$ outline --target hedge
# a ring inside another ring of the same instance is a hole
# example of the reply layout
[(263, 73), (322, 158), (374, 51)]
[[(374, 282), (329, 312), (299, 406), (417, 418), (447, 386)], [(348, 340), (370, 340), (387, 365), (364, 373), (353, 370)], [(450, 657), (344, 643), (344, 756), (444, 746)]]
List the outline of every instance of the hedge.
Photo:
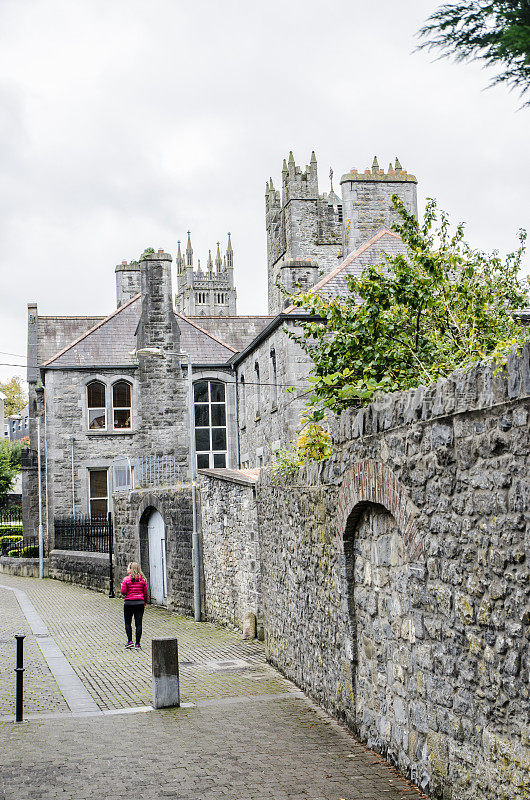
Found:
[(0, 524), (0, 537), (12, 535), (18, 535), (22, 536), (23, 530), (22, 525), (12, 525)]

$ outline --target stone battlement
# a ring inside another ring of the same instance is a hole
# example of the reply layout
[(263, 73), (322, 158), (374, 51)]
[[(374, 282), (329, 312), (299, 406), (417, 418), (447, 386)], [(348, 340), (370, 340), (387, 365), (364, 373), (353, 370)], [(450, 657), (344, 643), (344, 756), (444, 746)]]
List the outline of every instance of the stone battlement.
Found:
[(374, 157), (373, 163), (371, 169), (366, 169), (363, 173), (359, 173), (357, 169), (353, 168), (341, 177), (340, 184), (351, 182), (382, 181), (383, 182), (410, 182), (417, 183), (417, 178), (402, 168), (398, 159), (396, 157), (394, 168), (390, 162), (387, 173), (382, 169), (379, 168), (377, 157)]

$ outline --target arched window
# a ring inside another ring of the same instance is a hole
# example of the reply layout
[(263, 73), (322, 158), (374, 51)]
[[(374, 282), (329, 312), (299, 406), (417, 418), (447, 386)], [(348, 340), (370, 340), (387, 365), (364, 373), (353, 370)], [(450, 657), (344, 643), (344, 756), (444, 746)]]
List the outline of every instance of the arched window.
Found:
[(271, 390), (272, 408), (277, 408), (278, 395), (277, 374), (277, 365), (275, 349), (271, 349), (270, 354), (270, 374)]
[(127, 429), (131, 428), (131, 386), (127, 381), (121, 380), (113, 384), (113, 423), (114, 429)]
[(106, 388), (104, 384), (99, 381), (93, 381), (87, 385), (88, 428), (92, 430), (99, 430), (106, 429), (107, 425), (106, 416)]
[(246, 390), (245, 379), (243, 374), (240, 379), (240, 424), (244, 427), (246, 424)]
[(256, 390), (255, 389), (256, 407), (255, 409), (256, 413), (256, 419), (260, 418), (261, 414), (261, 392), (260, 373), (260, 369), (258, 361), (256, 361), (254, 367)]
[(215, 380), (205, 380), (194, 383), (195, 440), (197, 463), (197, 468), (225, 468), (227, 464), (227, 444), (225, 384)]

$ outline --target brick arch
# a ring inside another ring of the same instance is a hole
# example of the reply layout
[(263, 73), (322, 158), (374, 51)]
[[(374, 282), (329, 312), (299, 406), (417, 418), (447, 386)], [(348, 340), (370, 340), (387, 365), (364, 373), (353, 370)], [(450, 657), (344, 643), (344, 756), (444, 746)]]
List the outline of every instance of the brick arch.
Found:
[(366, 459), (356, 463), (346, 472), (339, 492), (337, 506), (336, 529), (339, 536), (343, 537), (347, 529), (351, 529), (367, 504), (376, 504), (382, 506), (390, 512), (395, 519), (405, 544), (405, 549), (410, 561), (416, 561), (424, 554), (420, 530), (418, 524), (418, 511), (410, 499), (407, 491), (394, 474), (385, 464), (371, 459)]

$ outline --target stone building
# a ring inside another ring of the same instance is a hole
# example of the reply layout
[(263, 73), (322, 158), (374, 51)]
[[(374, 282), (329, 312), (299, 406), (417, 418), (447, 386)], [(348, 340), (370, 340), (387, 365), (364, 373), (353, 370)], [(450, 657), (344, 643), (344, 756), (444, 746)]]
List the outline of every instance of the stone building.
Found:
[[(353, 171), (342, 178), (342, 200), (332, 191), (320, 195), (315, 154), (303, 174), (291, 154), (282, 171), (282, 199), (270, 180), (267, 184), (266, 207), (270, 316), (237, 316), (233, 273), (234, 257), (230, 234), (223, 259), (218, 245), (214, 260), (210, 253), (204, 269), (195, 267), (190, 234), (183, 254), (179, 243), (176, 258), (176, 296), (171, 283), (172, 256), (162, 250), (145, 252), (139, 261), (123, 262), (116, 267), (116, 309), (106, 317), (41, 317), (35, 302), (28, 305), (28, 371), (31, 450), (41, 447), (40, 497), (47, 549), (56, 552), (55, 521), (63, 517), (100, 516), (116, 509), (117, 495), (124, 486), (142, 491), (189, 484), (193, 459), (195, 469), (253, 470), (265, 464), (277, 450), (295, 437), (308, 389), (309, 359), (285, 333), (285, 327), (295, 331), (302, 315), (283, 298), (301, 289), (339, 294), (346, 290), (345, 276), (403, 247), (399, 238), (388, 229), (394, 217), (389, 198), (396, 187), (414, 212), (416, 179), (403, 172), (398, 164), (386, 174), (374, 167), (358, 179)], [(39, 485), (35, 459), (28, 459), (24, 475), (24, 524), (28, 535), (37, 534)], [(127, 528), (136, 532), (122, 550), (142, 554), (138, 519)], [(367, 209), (358, 207), (361, 194)], [(121, 519), (128, 517), (122, 503)], [(59, 573), (66, 569), (56, 561)]]
[(186, 251), (182, 254), (179, 240), (176, 259), (177, 281), (176, 309), (187, 316), (236, 316), (236, 292), (233, 275), (234, 263), (234, 256), (231, 241), (231, 233), (228, 234), (228, 243), (225, 255), (221, 260), (220, 243), (217, 241), (217, 250), (214, 262), (210, 249), (205, 270), (201, 268), (200, 259), (195, 271), (190, 231), (188, 237)]

